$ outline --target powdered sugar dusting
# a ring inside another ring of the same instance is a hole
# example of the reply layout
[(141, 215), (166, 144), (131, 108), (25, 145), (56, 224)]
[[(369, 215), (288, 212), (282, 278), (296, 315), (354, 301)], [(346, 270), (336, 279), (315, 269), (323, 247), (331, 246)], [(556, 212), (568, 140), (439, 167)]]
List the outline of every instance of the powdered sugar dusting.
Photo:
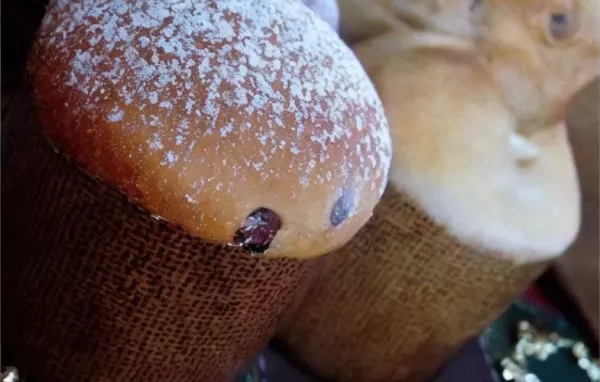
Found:
[[(357, 187), (371, 187), (371, 180), (380, 175), (386, 177), (390, 159), (390, 142), (385, 119), (375, 91), (355, 57), (338, 39), (325, 22), (317, 18), (301, 2), (278, 0), (53, 0), (41, 29), (40, 40), (71, 59), (67, 85), (82, 94), (81, 112), (98, 114), (117, 127), (126, 114), (118, 105), (140, 105), (137, 114), (126, 121), (130, 128), (152, 128), (154, 132), (142, 150), (161, 154), (162, 165), (170, 167), (195, 156), (191, 154), (200, 140), (215, 136), (223, 140), (242, 136), (256, 147), (263, 147), (240, 161), (240, 176), (249, 172), (259, 173), (261, 179), (278, 178), (293, 168), (302, 175), (296, 180), (300, 189), (308, 188), (311, 182), (328, 183), (340, 176), (347, 177)], [(346, 157), (333, 172), (327, 170), (316, 177), (319, 166), (332, 160), (331, 151), (345, 147)], [(274, 155), (282, 152), (291, 153), (296, 159), (289, 167), (276, 170), (271, 162)], [(74, 53), (67, 37), (77, 29), (80, 33), (84, 28), (87, 44), (80, 44)], [(228, 156), (235, 152), (236, 146), (224, 144), (206, 157)], [(257, 119), (270, 121), (266, 125), (255, 126), (250, 122)], [(369, 111), (371, 118), (353, 114)], [(211, 166), (229, 166), (220, 160)], [(171, 122), (180, 121), (174, 130)], [(386, 184), (381, 180), (380, 194)], [(255, 134), (244, 134), (252, 128)], [(346, 142), (352, 138), (351, 148)]]

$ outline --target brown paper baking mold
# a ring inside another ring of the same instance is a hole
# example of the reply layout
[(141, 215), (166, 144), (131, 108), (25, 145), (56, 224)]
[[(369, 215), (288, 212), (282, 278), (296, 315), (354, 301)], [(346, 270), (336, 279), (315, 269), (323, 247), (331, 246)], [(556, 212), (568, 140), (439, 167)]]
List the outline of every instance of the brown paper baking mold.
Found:
[(421, 382), (432, 376), (464, 341), (478, 334), (548, 266), (548, 262), (519, 264), (495, 254), (477, 250), (463, 244), (434, 222), (411, 200), (389, 185), (371, 220), (348, 245), (328, 258), (323, 271), (296, 312), (284, 319), (278, 334), (299, 360), (321, 375), (345, 382)]
[(3, 146), (2, 189), (2, 350), (4, 360), (18, 367), (22, 374), (44, 382), (91, 381), (127, 382), (132, 381), (227, 382), (268, 340), (283, 312), (304, 293), (322, 260), (268, 259), (252, 256), (242, 250), (206, 242), (147, 214), (116, 190), (90, 177), (50, 145), (33, 119), (31, 107), (22, 105), (21, 118), (9, 118), (12, 125)]

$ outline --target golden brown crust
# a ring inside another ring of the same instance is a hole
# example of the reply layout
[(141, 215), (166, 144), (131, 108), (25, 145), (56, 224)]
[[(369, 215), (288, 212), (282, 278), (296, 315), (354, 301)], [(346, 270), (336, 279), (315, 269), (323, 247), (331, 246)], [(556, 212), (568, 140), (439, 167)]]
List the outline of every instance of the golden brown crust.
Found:
[[(41, 27), (30, 68), (40, 119), (49, 137), (67, 154), (72, 156), (93, 174), (116, 186), (152, 213), (181, 226), (195, 236), (232, 245), (234, 236), (253, 211), (266, 207), (280, 216), (282, 224), (268, 250), (269, 255), (303, 257), (319, 255), (343, 245), (368, 219), (384, 188), (389, 162), (390, 146), (386, 123), (377, 95), (356, 59), (324, 22), (297, 1), (184, 1), (174, 2), (130, 0), (53, 0)], [(329, 217), (344, 190), (352, 190), (356, 196), (347, 220), (334, 228)]]

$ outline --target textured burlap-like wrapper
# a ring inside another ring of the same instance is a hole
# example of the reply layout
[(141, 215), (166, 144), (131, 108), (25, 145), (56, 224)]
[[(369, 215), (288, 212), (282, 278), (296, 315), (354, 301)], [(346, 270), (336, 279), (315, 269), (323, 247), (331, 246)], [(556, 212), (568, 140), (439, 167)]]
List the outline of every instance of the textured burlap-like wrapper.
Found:
[(496, 254), (479, 252), (462, 244), (431, 220), (411, 200), (389, 186), (371, 220), (347, 246), (327, 259), (325, 269), (297, 311), (283, 321), (279, 334), (298, 358), (319, 374), (340, 381), (365, 382), (421, 382), (432, 376), (464, 341), (479, 333), (504, 310), (509, 303), (547, 267), (547, 262), (522, 265), (501, 258)]
[[(124, 195), (84, 174), (79, 168), (53, 149), (34, 122), (23, 122), (28, 118), (14, 118), (3, 149), (2, 186), (2, 355), (6, 363), (17, 367), (26, 380), (48, 382), (60, 381), (153, 382), (218, 382), (227, 381), (268, 341), (281, 315), (293, 300), (304, 293), (321, 260), (270, 259), (254, 257), (240, 250), (205, 242), (152, 217), (129, 202)], [(32, 111), (26, 107), (20, 114), (29, 115)]]

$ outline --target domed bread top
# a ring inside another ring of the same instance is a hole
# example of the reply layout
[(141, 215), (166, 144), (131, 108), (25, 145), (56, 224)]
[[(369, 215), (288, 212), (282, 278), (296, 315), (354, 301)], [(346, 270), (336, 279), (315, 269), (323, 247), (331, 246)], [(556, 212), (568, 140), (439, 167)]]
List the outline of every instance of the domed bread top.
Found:
[(476, 25), (480, 33), (478, 39), (431, 38), (430, 32), (416, 32), (411, 36), (405, 33), (393, 44), (393, 36), (382, 36), (380, 41), (370, 41), (357, 46), (355, 51), (371, 75), (387, 112), (394, 148), (394, 156), (390, 173), (390, 184), (414, 199), (432, 218), (464, 242), (487, 252), (497, 252), (517, 262), (530, 262), (550, 258), (560, 254), (572, 243), (578, 232), (580, 221), (580, 199), (578, 182), (564, 121), (566, 107), (575, 93), (598, 75), (600, 54), (600, 13), (593, 11), (599, 2), (591, 0), (487, 0), (482, 4), (481, 15)]
[[(523, 167), (516, 162), (507, 142), (512, 134), (512, 117), (501, 106), (489, 101), (490, 95), (466, 94), (474, 89), (456, 87), (448, 92), (448, 99), (432, 98), (430, 86), (420, 97), (403, 104), (403, 109), (409, 110), (407, 116), (393, 111), (389, 119), (391, 125), (401, 123), (412, 127), (405, 130), (393, 130), (393, 142), (397, 147), (399, 142), (411, 142), (395, 149), (390, 176), (390, 184), (415, 199), (431, 218), (462, 241), (486, 253), (495, 252), (522, 264), (548, 259), (561, 254), (572, 242), (578, 233), (580, 218), (580, 199), (577, 177), (564, 125), (559, 124), (531, 135), (529, 139), (539, 150), (535, 160)], [(397, 100), (397, 91), (390, 91), (383, 99)], [(445, 78), (446, 83), (463, 81), (464, 76), (458, 76), (453, 79)]]
[(391, 152), (386, 120), (377, 94), (356, 58), (323, 20), (297, 0), (148, 0), (52, 0), (43, 21), (29, 67), (40, 121), (51, 141), (93, 175), (115, 186), (150, 212), (206, 240), (236, 245), (272, 256), (307, 257), (320, 255), (344, 245), (367, 220), (385, 187)]

